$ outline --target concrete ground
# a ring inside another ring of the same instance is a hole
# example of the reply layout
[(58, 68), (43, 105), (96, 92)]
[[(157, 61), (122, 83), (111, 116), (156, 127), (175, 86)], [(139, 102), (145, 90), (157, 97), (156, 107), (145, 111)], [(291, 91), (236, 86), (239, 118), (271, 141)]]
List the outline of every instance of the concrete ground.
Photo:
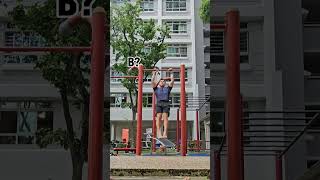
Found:
[(111, 169), (206, 169), (210, 170), (210, 158), (208, 157), (188, 156), (184, 157), (178, 156), (112, 156), (110, 157), (111, 165)]
[(179, 177), (171, 176), (167, 177), (163, 176), (156, 176), (140, 177), (125, 176), (123, 177), (118, 176), (114, 177), (111, 177), (112, 180), (206, 180), (209, 178), (205, 177)]
[(192, 156), (188, 156), (184, 157), (178, 156), (110, 156), (111, 165), (111, 173), (113, 176), (112, 180), (204, 180), (208, 179), (209, 174), (210, 170), (210, 157)]

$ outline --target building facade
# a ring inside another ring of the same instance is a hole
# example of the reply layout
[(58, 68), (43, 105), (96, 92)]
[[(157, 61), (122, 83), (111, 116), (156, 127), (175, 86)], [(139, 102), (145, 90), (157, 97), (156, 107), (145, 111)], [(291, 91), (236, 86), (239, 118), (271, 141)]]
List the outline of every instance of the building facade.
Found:
[[(318, 77), (318, 70), (319, 64), (316, 59), (319, 52), (318, 33), (319, 27), (319, 16), (317, 12), (320, 6), (318, 2), (313, 0), (291, 1), (263, 0), (213, 0), (211, 6), (215, 23), (224, 22), (225, 13), (232, 8), (237, 8), (240, 13), (241, 30), (240, 39), (240, 68), (241, 92), (244, 98), (244, 106), (245, 110), (276, 111), (299, 111), (314, 109), (319, 109), (319, 96), (315, 92), (319, 92)], [(211, 61), (206, 57), (204, 62), (211, 65), (206, 72), (206, 82), (210, 81), (211, 95), (215, 100), (211, 108), (215, 111), (212, 123), (211, 135), (215, 150), (219, 147), (225, 126), (224, 122), (225, 79), (224, 32), (214, 31), (211, 35)], [(317, 130), (312, 130), (300, 139), (285, 155), (283, 159), (283, 178), (287, 180), (294, 180), (300, 177), (315, 163), (319, 161), (318, 140)], [(245, 156), (245, 180), (261, 179), (266, 180), (275, 179), (275, 156)], [(226, 179), (227, 167), (226, 156), (222, 155), (222, 179)], [(266, 126), (263, 130), (270, 131), (263, 135), (271, 135), (271, 131), (276, 129)], [(247, 121), (248, 125), (246, 130), (258, 130), (253, 126), (249, 125), (254, 122)], [(269, 125), (275, 122), (267, 121), (260, 121), (265, 125)], [(280, 122), (287, 125), (292, 123), (284, 120)], [(283, 126), (285, 130), (291, 131), (290, 127)], [(283, 115), (284, 119), (289, 116)], [(208, 75), (211, 69), (211, 76)], [(267, 118), (273, 115), (266, 115)], [(276, 144), (268, 144), (271, 146)]]

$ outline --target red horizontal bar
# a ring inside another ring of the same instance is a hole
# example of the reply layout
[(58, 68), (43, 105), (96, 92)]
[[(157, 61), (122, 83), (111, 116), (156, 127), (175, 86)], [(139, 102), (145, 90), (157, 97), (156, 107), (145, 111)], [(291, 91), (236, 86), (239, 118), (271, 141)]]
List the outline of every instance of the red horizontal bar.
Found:
[[(180, 72), (180, 68), (172, 68), (172, 71), (175, 72)], [(157, 70), (151, 69), (144, 69), (144, 71), (155, 71)], [(160, 69), (157, 71), (168, 71), (168, 69)]]
[(211, 149), (205, 148), (188, 148), (188, 150), (209, 150)]
[(89, 52), (91, 51), (91, 47), (0, 47), (0, 52)]
[(138, 76), (112, 76), (109, 78), (138, 78)]
[(226, 24), (212, 24), (210, 25), (211, 29), (225, 29), (226, 28)]

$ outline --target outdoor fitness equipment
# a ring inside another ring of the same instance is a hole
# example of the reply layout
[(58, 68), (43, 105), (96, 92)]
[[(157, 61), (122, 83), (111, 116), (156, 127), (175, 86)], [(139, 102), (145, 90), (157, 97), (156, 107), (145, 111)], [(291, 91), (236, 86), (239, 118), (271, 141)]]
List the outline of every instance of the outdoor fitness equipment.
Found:
[[(110, 78), (137, 78), (138, 80), (138, 94), (137, 115), (137, 122), (136, 143), (136, 155), (141, 155), (142, 145), (142, 119), (143, 87), (144, 71), (154, 71), (154, 69), (144, 69), (144, 67), (141, 63), (137, 68), (138, 68), (138, 76), (113, 76)], [(185, 65), (181, 64), (179, 69), (176, 68), (172, 70), (180, 73), (180, 105), (181, 127), (181, 156), (186, 156), (187, 152), (187, 133), (186, 128), (187, 130), (186, 113), (186, 101), (185, 80)], [(155, 121), (155, 96), (153, 93), (153, 125), (152, 130), (153, 128), (153, 134), (157, 133), (156, 132)], [(160, 69), (157, 71), (168, 71), (168, 69)], [(155, 147), (155, 139), (153, 139), (153, 147)], [(164, 78), (162, 79), (171, 79), (168, 77)], [(132, 67), (135, 68), (137, 67)]]

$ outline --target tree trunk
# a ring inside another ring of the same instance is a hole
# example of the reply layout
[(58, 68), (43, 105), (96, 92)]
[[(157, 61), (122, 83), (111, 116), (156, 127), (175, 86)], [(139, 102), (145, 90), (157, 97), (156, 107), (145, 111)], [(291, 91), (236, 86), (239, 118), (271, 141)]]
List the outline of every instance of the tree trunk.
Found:
[(134, 107), (132, 110), (132, 116), (131, 127), (131, 131), (130, 135), (132, 138), (132, 144), (135, 144), (136, 143), (135, 138), (136, 140), (136, 125), (135, 127), (136, 119), (136, 112)]
[(135, 144), (136, 130), (134, 123), (136, 122), (136, 105), (134, 103), (132, 95), (132, 93), (129, 89), (129, 94), (131, 106), (132, 114), (131, 128), (129, 129), (131, 129), (130, 132), (130, 137), (133, 139), (131, 140), (132, 144), (131, 142), (132, 145)]
[[(80, 160), (79, 161), (79, 157), (73, 157), (72, 160), (73, 158), (72, 165), (73, 167), (72, 180), (82, 180), (83, 169), (84, 161)], [(76, 155), (71, 155), (74, 156), (78, 156)]]

